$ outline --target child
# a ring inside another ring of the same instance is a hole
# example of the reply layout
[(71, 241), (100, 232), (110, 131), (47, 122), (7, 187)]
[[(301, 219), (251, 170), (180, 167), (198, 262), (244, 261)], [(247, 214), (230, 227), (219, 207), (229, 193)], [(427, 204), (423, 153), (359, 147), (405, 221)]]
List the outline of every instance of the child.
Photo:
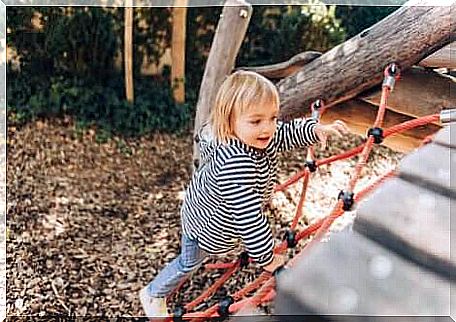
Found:
[(284, 263), (284, 257), (273, 254), (274, 242), (267, 218), (261, 210), (268, 201), (276, 184), (277, 152), (312, 145), (319, 141), (325, 144), (327, 136), (333, 134), (340, 135), (348, 132), (344, 122), (337, 121), (329, 125), (322, 125), (311, 119), (298, 119), (288, 123), (277, 122), (279, 110), (279, 95), (274, 85), (261, 75), (252, 72), (240, 71), (234, 73), (225, 80), (218, 91), (215, 104), (210, 117), (210, 125), (204, 126), (194, 139), (199, 142), (201, 153), (201, 164), (194, 174), (187, 190), (181, 211), (182, 227), (181, 254), (163, 269), (148, 286), (141, 290), (140, 299), (147, 317), (167, 316), (166, 298), (181, 281), (198, 268), (206, 256), (213, 254), (223, 254), (235, 248), (238, 243), (242, 242), (250, 257), (267, 271), (272, 272)]

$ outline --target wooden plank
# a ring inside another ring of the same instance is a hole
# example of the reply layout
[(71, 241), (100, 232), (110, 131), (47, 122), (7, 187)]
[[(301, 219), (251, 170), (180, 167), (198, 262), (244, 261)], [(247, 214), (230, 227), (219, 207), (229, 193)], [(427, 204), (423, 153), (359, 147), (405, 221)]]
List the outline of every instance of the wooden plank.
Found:
[[(440, 276), (419, 267), (359, 234), (346, 231), (332, 234), (329, 242), (317, 245), (306, 256), (293, 267), (279, 275), (275, 310), (277, 314), (299, 315), (303, 314), (370, 315), (404, 315), (400, 321), (417, 321), (406, 317), (412, 315), (448, 315), (450, 308), (450, 283)], [(337, 317), (329, 316), (330, 322), (334, 319), (338, 321)]]
[(451, 123), (453, 124), (446, 125), (443, 129), (439, 131), (433, 139), (433, 142), (453, 149), (456, 149), (456, 123)]
[(456, 279), (456, 259), (450, 255), (450, 215), (456, 206), (456, 200), (445, 197), (427, 189), (405, 181), (399, 178), (394, 178), (384, 184), (371, 195), (368, 200), (359, 206), (358, 215), (353, 227), (358, 232), (416, 263), (423, 266), (451, 279)]
[(435, 144), (428, 144), (403, 159), (400, 166), (400, 172), (399, 176), (408, 181), (413, 182), (418, 185), (430, 185), (429, 189), (440, 191), (441, 194), (456, 198), (456, 149), (450, 149), (450, 148)]

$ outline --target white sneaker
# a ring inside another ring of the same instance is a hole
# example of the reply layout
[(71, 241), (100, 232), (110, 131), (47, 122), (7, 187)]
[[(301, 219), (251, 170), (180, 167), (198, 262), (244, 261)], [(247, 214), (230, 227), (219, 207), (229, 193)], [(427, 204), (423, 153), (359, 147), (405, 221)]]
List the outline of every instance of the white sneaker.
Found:
[(147, 317), (167, 317), (168, 315), (167, 307), (166, 298), (158, 297), (150, 297), (147, 291), (147, 286), (139, 292), (139, 297), (144, 311)]

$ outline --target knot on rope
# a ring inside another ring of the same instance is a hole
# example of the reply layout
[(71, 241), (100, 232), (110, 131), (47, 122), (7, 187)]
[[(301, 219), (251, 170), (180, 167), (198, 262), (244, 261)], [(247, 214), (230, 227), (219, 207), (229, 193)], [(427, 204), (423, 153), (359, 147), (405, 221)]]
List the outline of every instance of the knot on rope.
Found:
[(309, 171), (313, 173), (314, 172), (315, 172), (317, 168), (317, 164), (316, 164), (315, 160), (308, 160), (305, 162), (305, 166), (309, 169)]
[(351, 210), (352, 207), (354, 203), (354, 194), (353, 192), (345, 191), (341, 190), (338, 196), (338, 199), (341, 199), (343, 202), (343, 210), (347, 211)]
[(286, 240), (287, 246), (288, 248), (292, 248), (296, 247), (297, 243), (296, 236), (296, 232), (293, 230), (287, 230), (284, 235), (283, 239)]
[(383, 142), (384, 137), (383, 133), (383, 129), (378, 127), (373, 127), (375, 128), (370, 128), (367, 133), (368, 136), (373, 136), (374, 138), (374, 142), (375, 144), (379, 144)]
[(245, 251), (239, 255), (239, 259), (240, 267), (243, 268), (247, 267), (249, 263), (249, 256), (247, 252)]
[(218, 309), (217, 311), (221, 318), (222, 317), (227, 317), (229, 314), (229, 308), (234, 302), (234, 301), (233, 297), (229, 296), (227, 296), (221, 300), (220, 301), (218, 304)]

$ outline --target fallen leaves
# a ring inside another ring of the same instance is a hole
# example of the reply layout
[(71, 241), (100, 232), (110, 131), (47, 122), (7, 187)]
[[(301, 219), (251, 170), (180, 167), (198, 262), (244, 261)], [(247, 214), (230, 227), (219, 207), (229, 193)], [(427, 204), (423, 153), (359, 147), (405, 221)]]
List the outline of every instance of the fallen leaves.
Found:
[[(100, 316), (128, 316), (143, 315), (136, 293), (161, 269), (179, 253), (180, 225), (179, 210), (191, 173), (192, 140), (190, 133), (184, 137), (161, 134), (124, 141), (117, 138), (102, 144), (96, 142), (93, 130), (78, 133), (70, 119), (60, 120), (43, 120), (28, 124), (21, 128), (8, 128), (7, 193), (7, 315), (31, 315), (68, 314), (74, 311), (77, 315)], [(339, 191), (345, 184), (356, 160), (348, 160), (334, 166), (322, 167), (312, 178), (305, 205), (305, 218), (299, 222), (301, 226), (327, 214)], [(296, 184), (284, 193), (277, 194), (272, 200), (269, 214), (274, 233), (278, 241), (293, 217), (302, 185)], [(193, 299), (221, 275), (219, 271), (206, 272), (202, 267), (175, 297), (171, 305)], [(199, 309), (203, 309), (225, 294), (234, 292), (258, 275), (259, 269), (252, 265), (238, 274), (207, 303), (203, 303)], [(374, 154), (365, 173), (366, 179), (377, 177), (376, 164), (382, 168), (393, 167), (401, 156), (379, 146)], [(279, 182), (302, 169), (305, 149), (286, 153), (280, 159)], [(325, 157), (342, 151), (361, 143), (360, 137), (351, 136), (338, 146), (334, 145), (323, 151), (317, 150), (317, 157)], [(208, 262), (225, 261), (236, 258), (237, 252), (220, 258), (210, 258)]]

